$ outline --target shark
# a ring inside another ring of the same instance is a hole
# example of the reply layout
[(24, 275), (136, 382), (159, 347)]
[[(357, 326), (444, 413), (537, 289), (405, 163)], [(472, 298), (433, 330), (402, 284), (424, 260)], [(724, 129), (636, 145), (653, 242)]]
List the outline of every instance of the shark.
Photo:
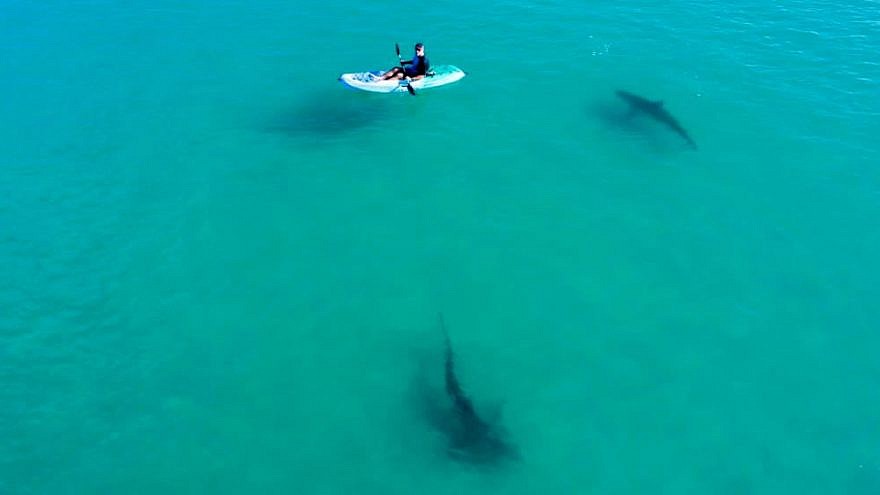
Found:
[(444, 337), (445, 348), (444, 363), (444, 377), (446, 394), (451, 402), (451, 412), (442, 423), (442, 430), (447, 435), (449, 442), (448, 454), (453, 459), (460, 462), (476, 465), (494, 465), (506, 460), (519, 459), (517, 449), (507, 441), (502, 431), (493, 421), (489, 421), (479, 415), (470, 398), (465, 392), (455, 371), (455, 356), (443, 316), (439, 314), (439, 324)]
[(698, 147), (688, 133), (674, 117), (665, 109), (663, 102), (659, 100), (655, 101), (623, 90), (617, 90), (615, 94), (630, 105), (630, 115), (640, 114), (644, 114), (665, 125), (682, 137), (689, 145), (695, 149)]

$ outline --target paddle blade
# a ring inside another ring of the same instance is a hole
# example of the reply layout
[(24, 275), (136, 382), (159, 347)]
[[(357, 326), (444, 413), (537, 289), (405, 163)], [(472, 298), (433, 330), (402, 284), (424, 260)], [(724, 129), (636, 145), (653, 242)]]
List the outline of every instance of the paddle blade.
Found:
[(397, 43), (395, 43), (396, 55), (397, 53), (398, 58), (400, 58), (400, 51), (399, 44)]
[(407, 86), (406, 86), (408, 91), (412, 96), (416, 96), (416, 92), (412, 85), (411, 84), (407, 84)]

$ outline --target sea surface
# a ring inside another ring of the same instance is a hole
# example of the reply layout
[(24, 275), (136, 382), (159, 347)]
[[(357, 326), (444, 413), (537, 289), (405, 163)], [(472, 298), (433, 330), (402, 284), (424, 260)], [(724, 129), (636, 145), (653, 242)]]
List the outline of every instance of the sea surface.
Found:
[[(2, 0), (0, 11), (0, 493), (4, 494), (773, 494), (880, 494), (880, 1), (464, 1), (29, 1)], [(521, 456), (488, 469), (450, 459), (445, 437), (427, 423), (414, 399), (420, 386), (443, 387), (443, 344), (437, 316), (442, 312), (454, 347), (458, 377), (479, 411), (500, 410), (493, 418)], [(355, 92), (336, 81), (340, 73), (389, 68), (419, 40), (433, 64), (456, 64), (469, 74), (461, 82), (412, 96)], [(629, 111), (616, 89), (661, 101), (698, 145), (694, 150), (666, 126)]]

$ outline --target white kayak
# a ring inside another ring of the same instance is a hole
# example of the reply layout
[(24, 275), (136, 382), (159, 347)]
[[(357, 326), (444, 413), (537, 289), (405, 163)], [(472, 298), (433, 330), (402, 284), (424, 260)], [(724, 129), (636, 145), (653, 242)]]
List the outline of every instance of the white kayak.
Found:
[(383, 81), (380, 77), (384, 71), (376, 71), (342, 74), (338, 80), (349, 87), (360, 90), (374, 92), (384, 93), (407, 92), (407, 82), (417, 91), (453, 83), (463, 78), (467, 74), (459, 68), (451, 65), (432, 66), (428, 75), (421, 79), (413, 81), (391, 79)]

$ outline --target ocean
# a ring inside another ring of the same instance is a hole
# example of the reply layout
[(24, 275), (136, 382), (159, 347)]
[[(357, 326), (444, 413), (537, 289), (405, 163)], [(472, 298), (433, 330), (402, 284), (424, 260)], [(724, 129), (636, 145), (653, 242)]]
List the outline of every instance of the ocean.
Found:
[[(880, 3), (874, 0), (759, 2), (579, 2), (568, 0), (464, 2), (239, 1), (3, 1), (0, 15), (0, 494), (375, 493), (880, 494), (880, 256)], [(437, 314), (446, 318), (459, 380), (477, 409), (516, 446), (519, 457), (488, 468), (452, 459), (444, 435), (427, 421), (417, 398), (429, 387), (442, 398), (444, 345)], [(454, 64), (469, 73), (461, 82), (408, 95), (359, 93), (336, 82), (341, 73), (389, 68), (396, 63), (395, 42), (408, 54), (421, 41), (432, 64)], [(628, 110), (618, 89), (660, 101), (697, 143), (694, 150), (666, 126)]]

